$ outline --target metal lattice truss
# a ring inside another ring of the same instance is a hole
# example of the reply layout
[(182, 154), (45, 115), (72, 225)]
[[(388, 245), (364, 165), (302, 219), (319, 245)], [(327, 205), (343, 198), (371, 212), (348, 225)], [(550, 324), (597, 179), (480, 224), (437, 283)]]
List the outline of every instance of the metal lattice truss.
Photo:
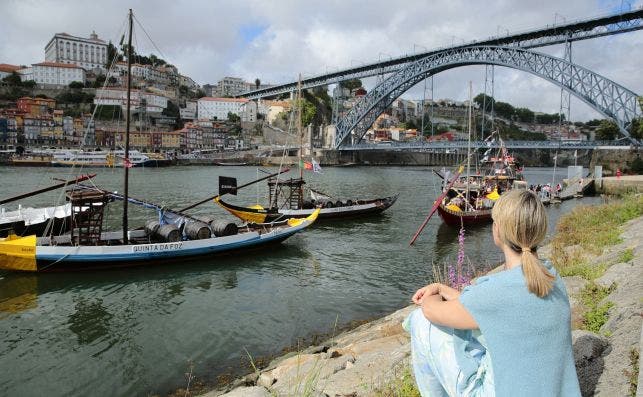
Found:
[[(302, 80), (302, 90), (324, 85), (332, 84), (351, 79), (368, 77), (385, 74), (394, 73), (419, 59), (451, 49), (455, 50), (475, 46), (501, 46), (527, 48), (533, 48), (590, 39), (604, 36), (624, 33), (643, 29), (643, 9), (639, 8), (637, 10), (549, 26), (539, 29), (509, 34), (463, 44), (400, 57), (307, 78)], [(296, 91), (297, 81), (262, 89), (250, 91), (241, 95), (246, 98), (253, 99), (275, 96)]]
[(467, 65), (490, 64), (508, 67), (531, 73), (547, 80), (563, 88), (601, 113), (615, 121), (624, 135), (630, 137), (626, 129), (634, 118), (639, 114), (637, 95), (633, 92), (602, 76), (582, 67), (553, 56), (513, 47), (477, 46), (451, 49), (427, 56), (412, 63), (392, 75), (373, 89), (357, 103), (337, 125), (336, 129), (335, 148), (341, 147), (352, 134), (354, 143), (359, 142), (378, 116), (396, 99), (409, 89), (427, 77), (445, 70)]

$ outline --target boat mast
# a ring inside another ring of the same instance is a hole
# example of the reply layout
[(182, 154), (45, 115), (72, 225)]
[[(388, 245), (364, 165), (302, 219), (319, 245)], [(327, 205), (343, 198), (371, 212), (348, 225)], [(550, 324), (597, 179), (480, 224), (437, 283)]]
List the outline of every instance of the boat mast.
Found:
[(466, 196), (465, 211), (468, 205), (469, 207), (470, 191), (470, 182), (469, 184), (470, 173), (471, 146), (472, 112), (472, 83), (470, 80), (469, 85), (469, 96), (468, 133), (467, 157), (466, 186)]
[(297, 129), (299, 134), (300, 142), (299, 152), (300, 172), (300, 179), (303, 179), (303, 141), (302, 118), (302, 110), (301, 87), (301, 74), (299, 74), (297, 89), (297, 110), (298, 108), (297, 117), (298, 115), (297, 124)]
[(298, 209), (303, 208), (303, 170), (304, 166), (303, 157), (303, 139), (302, 116), (302, 111), (303, 103), (301, 93), (301, 74), (299, 74), (297, 90), (298, 90), (298, 113), (297, 126), (300, 140), (299, 157), (300, 179), (298, 188), (299, 192), (298, 205)]
[(128, 244), (128, 190), (129, 168), (129, 144), (130, 122), (131, 88), (131, 69), (132, 47), (132, 40), (133, 18), (132, 9), (130, 9), (128, 17), (129, 21), (129, 32), (127, 52), (127, 91), (126, 116), (125, 147), (123, 165), (124, 170), (123, 211), (122, 228), (123, 226), (123, 244)]

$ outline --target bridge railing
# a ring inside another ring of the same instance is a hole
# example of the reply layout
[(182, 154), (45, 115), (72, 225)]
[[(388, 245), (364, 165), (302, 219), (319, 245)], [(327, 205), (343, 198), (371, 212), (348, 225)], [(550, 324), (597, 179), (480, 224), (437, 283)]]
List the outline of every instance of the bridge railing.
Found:
[[(450, 149), (467, 149), (468, 141), (464, 140), (455, 140), (453, 141), (406, 141), (404, 142), (394, 141), (382, 143), (373, 143), (361, 142), (358, 144), (341, 146), (338, 150), (393, 150)], [(609, 141), (533, 141), (517, 140), (515, 141), (504, 141), (505, 148), (514, 149), (594, 149), (600, 147), (614, 147), (627, 148), (631, 147), (631, 143), (625, 140)], [(500, 148), (499, 143), (495, 142), (490, 145), (484, 141), (471, 141), (471, 149), (490, 148)]]
[[(582, 20), (571, 21), (566, 23), (551, 25), (537, 29), (515, 32), (502, 36), (493, 36), (480, 40), (475, 40), (457, 45), (438, 47), (426, 52), (402, 55), (378, 62), (374, 62), (329, 73), (324, 73), (306, 78), (301, 81), (302, 89), (331, 84), (353, 78), (361, 78), (384, 74), (393, 73), (406, 65), (426, 56), (451, 49), (459, 49), (472, 46), (495, 45), (516, 46), (522, 48), (531, 48), (547, 46), (571, 41), (584, 40), (592, 38), (638, 30), (643, 28), (643, 7), (634, 10), (612, 14), (607, 14)], [(295, 91), (298, 83), (294, 81), (289, 83), (282, 84), (243, 93), (237, 96), (253, 99), (274, 96)]]

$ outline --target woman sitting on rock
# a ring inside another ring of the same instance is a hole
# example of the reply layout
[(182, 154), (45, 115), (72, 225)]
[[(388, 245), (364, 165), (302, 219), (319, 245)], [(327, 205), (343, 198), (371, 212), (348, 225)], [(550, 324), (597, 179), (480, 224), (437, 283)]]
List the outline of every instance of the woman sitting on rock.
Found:
[(570, 305), (562, 279), (557, 275), (550, 262), (540, 262), (536, 250), (547, 233), (547, 220), (544, 207), (535, 194), (529, 191), (512, 190), (499, 198), (492, 210), (494, 244), (504, 252), (505, 262), (503, 271), (481, 277), (461, 292), (442, 284), (431, 284), (418, 290), (411, 299), (419, 306), (405, 321), (404, 328), (411, 333), (412, 361), (416, 380), (422, 396), (581, 396), (573, 358), (571, 336)]

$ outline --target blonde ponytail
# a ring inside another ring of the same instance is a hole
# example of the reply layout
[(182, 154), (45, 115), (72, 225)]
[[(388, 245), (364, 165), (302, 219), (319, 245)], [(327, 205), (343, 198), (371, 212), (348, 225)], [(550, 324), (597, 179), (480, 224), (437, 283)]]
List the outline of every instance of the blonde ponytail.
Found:
[(539, 259), (530, 251), (522, 251), (521, 260), (523, 270), (529, 291), (541, 298), (547, 296), (553, 287), (553, 283), (555, 278), (543, 265)]
[(498, 226), (499, 236), (503, 243), (516, 252), (521, 254), (522, 267), (529, 291), (541, 298), (547, 296), (553, 287), (555, 277), (549, 272), (535, 255), (536, 247), (544, 240), (547, 230), (547, 216), (543, 204), (531, 191), (513, 190), (502, 195), (495, 204), (492, 211), (492, 217)]

